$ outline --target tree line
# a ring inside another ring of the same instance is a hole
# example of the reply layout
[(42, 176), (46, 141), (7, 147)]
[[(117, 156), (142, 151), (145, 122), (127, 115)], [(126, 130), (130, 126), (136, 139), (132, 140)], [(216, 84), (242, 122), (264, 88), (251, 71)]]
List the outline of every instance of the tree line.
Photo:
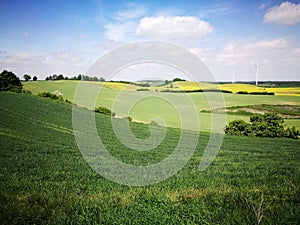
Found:
[(54, 74), (45, 78), (46, 81), (53, 80), (77, 80), (92, 81), (96, 81), (105, 82), (105, 79), (102, 77), (99, 78), (95, 76), (94, 77), (86, 76), (88, 75), (79, 74), (76, 76), (70, 77), (70, 78), (66, 76), (64, 77), (62, 74), (58, 75)]

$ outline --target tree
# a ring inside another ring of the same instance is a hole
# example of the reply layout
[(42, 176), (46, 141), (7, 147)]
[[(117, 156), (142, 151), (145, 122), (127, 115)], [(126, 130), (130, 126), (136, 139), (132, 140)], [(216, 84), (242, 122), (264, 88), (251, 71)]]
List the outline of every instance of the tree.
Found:
[(105, 82), (105, 79), (102, 77), (100, 77), (99, 81), (101, 82)]
[(62, 74), (61, 74), (57, 76), (56, 79), (57, 80), (63, 80), (64, 78)]
[(51, 79), (52, 80), (56, 80), (58, 76), (55, 74), (53, 74), (52, 77), (50, 75)]
[(173, 82), (180, 81), (187, 81), (183, 79), (181, 79), (176, 77), (176, 78), (173, 79)]
[(12, 72), (10, 71), (4, 70), (0, 75), (0, 91), (8, 91), (21, 92), (22, 90), (22, 85), (19, 78)]
[(26, 82), (30, 80), (31, 78), (31, 76), (27, 74), (26, 75), (25, 73), (23, 77)]
[(37, 79), (37, 76), (34, 76), (33, 79), (33, 81), (37, 81), (38, 77)]

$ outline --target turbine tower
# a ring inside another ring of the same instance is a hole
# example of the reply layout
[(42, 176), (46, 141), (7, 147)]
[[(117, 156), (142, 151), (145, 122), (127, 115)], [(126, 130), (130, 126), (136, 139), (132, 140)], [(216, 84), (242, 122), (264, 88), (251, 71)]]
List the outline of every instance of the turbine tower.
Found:
[(232, 84), (234, 84), (235, 80), (235, 66), (233, 66), (232, 80)]
[(259, 76), (258, 69), (258, 64), (256, 64), (256, 87), (258, 84), (258, 74)]

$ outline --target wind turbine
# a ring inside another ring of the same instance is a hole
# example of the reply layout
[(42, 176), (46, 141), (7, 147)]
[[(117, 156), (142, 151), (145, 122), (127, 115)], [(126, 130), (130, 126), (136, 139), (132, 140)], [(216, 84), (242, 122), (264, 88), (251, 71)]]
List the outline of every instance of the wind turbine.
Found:
[(235, 66), (233, 66), (232, 80), (232, 84), (234, 84), (235, 80)]
[(256, 87), (258, 84), (258, 74), (259, 76), (258, 68), (258, 64), (256, 64)]

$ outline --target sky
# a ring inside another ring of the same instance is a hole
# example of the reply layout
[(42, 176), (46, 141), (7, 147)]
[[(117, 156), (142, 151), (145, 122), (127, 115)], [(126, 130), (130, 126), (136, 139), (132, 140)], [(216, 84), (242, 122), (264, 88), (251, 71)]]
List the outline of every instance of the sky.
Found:
[[(70, 77), (80, 74), (85, 74), (92, 65), (101, 57), (112, 50), (130, 43), (145, 41), (161, 41), (177, 45), (186, 49), (200, 58), (207, 66), (217, 81), (232, 81), (233, 77), (235, 81), (244, 81), (255, 80), (257, 65), (259, 73), (259, 80), (300, 80), (300, 1), (296, 0), (283, 1), (277, 0), (209, 0), (154, 0), (150, 1), (84, 0), (54, 0), (50, 1), (32, 0), (0, 0), (0, 70), (11, 70), (21, 78), (26, 74), (42, 79), (53, 74), (61, 74)], [(121, 79), (134, 81), (152, 77), (164, 80), (180, 76), (185, 78), (182, 72), (169, 66), (152, 63), (145, 63), (137, 65), (131, 65), (114, 75), (113, 80)], [(99, 76), (108, 76), (99, 72)]]

